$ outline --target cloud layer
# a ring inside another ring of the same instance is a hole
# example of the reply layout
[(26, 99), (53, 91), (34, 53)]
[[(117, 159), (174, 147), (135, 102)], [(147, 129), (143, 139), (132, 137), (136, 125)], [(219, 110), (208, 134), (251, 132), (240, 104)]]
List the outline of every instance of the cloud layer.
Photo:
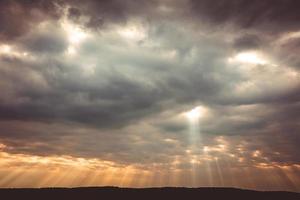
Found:
[[(155, 165), (158, 171), (170, 167), (187, 172), (197, 165), (200, 169), (217, 159), (224, 175), (229, 173), (226, 167), (229, 161), (233, 169), (251, 168), (253, 172), (262, 167), (280, 168), (298, 166), (300, 162), (299, 151), (300, 92), (299, 56), (299, 2), (295, 0), (279, 1), (211, 1), (206, 0), (194, 1), (91, 1), (49, 1), (36, 0), (29, 3), (21, 1), (4, 1), (0, 6), (0, 104), (0, 142), (5, 153), (42, 156), (69, 156), (103, 160), (147, 170)], [(298, 190), (294, 181), (299, 178), (299, 170), (295, 168), (294, 179), (289, 180), (289, 189)], [(201, 108), (195, 119), (188, 118), (188, 112), (196, 107)], [(213, 176), (220, 173), (215, 165)], [(178, 185), (187, 185), (186, 179)]]

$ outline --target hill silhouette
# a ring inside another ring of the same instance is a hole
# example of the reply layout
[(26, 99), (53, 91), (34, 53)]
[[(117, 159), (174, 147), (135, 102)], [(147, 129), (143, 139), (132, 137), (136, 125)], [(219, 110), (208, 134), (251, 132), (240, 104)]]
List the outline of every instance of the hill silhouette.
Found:
[(35, 199), (53, 199), (51, 200), (60, 199), (72, 200), (79, 199), (89, 199), (87, 200), (97, 199), (169, 199), (173, 200), (178, 199), (197, 199), (201, 200), (224, 199), (239, 199), (243, 200), (248, 199), (257, 200), (261, 199), (265, 200), (269, 199), (272, 200), (276, 199), (289, 200), (300, 200), (300, 193), (279, 191), (257, 191), (240, 189), (230, 188), (179, 188), (175, 187), (155, 188), (129, 188), (107, 187), (84, 187), (80, 188), (50, 188), (32, 189), (28, 188), (20, 189), (0, 189), (0, 198), (12, 200), (16, 199), (20, 200)]

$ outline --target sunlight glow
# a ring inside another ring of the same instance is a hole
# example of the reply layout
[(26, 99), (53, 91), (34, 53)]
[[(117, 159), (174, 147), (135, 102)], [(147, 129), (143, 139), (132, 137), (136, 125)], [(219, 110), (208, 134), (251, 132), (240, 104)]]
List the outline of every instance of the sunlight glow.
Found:
[(13, 46), (5, 44), (2, 45), (0, 45), (0, 55), (12, 56), (17, 57), (19, 57), (26, 58), (24, 57), (31, 58), (33, 57), (26, 52), (24, 50), (23, 52), (18, 49), (13, 48)]
[(291, 40), (295, 39), (300, 38), (300, 31), (294, 31), (296, 32), (292, 32), (284, 33), (276, 42), (280, 44), (281, 45)]
[(145, 33), (143, 29), (139, 28), (136, 26), (127, 26), (129, 27), (122, 28), (119, 30), (118, 31), (119, 35), (126, 39), (133, 40), (137, 40), (135, 41), (141, 40), (145, 38)]
[[(38, 156), (22, 154), (11, 154), (0, 150), (0, 187), (61, 187), (104, 186), (109, 185), (127, 187), (150, 187), (168, 185), (179, 186), (184, 182), (194, 187), (202, 185), (213, 185), (220, 182), (223, 186), (224, 181), (229, 180), (227, 175), (223, 170), (230, 170), (226, 166), (223, 169), (220, 164), (226, 160), (226, 156), (229, 152), (223, 151), (223, 147), (227, 141), (221, 137), (216, 140), (217, 144), (203, 147), (204, 154), (194, 153), (189, 149), (185, 150), (188, 155), (183, 156), (175, 156), (173, 161), (167, 166), (157, 163), (153, 163), (152, 167), (140, 165), (134, 165), (122, 164), (112, 161), (108, 161), (95, 158), (89, 158), (66, 156)], [(237, 156), (236, 158), (231, 158), (229, 161), (238, 163), (249, 162), (249, 158), (253, 164), (251, 169), (253, 173), (264, 169), (266, 173), (276, 175), (275, 170), (285, 174), (290, 179), (290, 183), (296, 186), (300, 183), (296, 173), (300, 169), (300, 165), (289, 165), (277, 163), (271, 163), (266, 160), (254, 160), (251, 158)], [(239, 173), (244, 173), (245, 168), (241, 168), (240, 164), (233, 166), (229, 168), (235, 170)], [(182, 164), (189, 162), (189, 168), (182, 168)], [(191, 173), (191, 179), (185, 180), (187, 173)], [(0, 147), (4, 150), (7, 146), (0, 143)], [(241, 179), (237, 184), (246, 184)], [(260, 154), (259, 150), (252, 153)], [(284, 181), (279, 178), (278, 181)], [(215, 154), (222, 150), (219, 154)]]
[(66, 32), (68, 36), (69, 42), (72, 44), (77, 44), (79, 43), (87, 37), (87, 33), (82, 30), (82, 29), (77, 26), (66, 21), (64, 21), (63, 23), (62, 21), (62, 26)]
[(67, 50), (67, 54), (72, 55), (74, 55), (76, 53), (76, 49), (72, 46), (69, 46)]
[(7, 146), (1, 143), (0, 144), (0, 150), (4, 150), (6, 147)]
[(0, 53), (3, 54), (9, 54), (11, 51), (11, 47), (8, 45), (1, 45), (0, 48)]
[(67, 35), (69, 42), (69, 46), (66, 52), (68, 55), (72, 55), (76, 54), (76, 53), (78, 46), (83, 40), (87, 38), (88, 34), (81, 28), (75, 24), (70, 23), (70, 22), (65, 19), (61, 23), (62, 28), (63, 28)]
[(253, 64), (259, 64), (264, 65), (262, 64), (267, 64), (267, 61), (259, 54), (255, 52), (241, 52), (243, 53), (239, 53), (233, 57), (229, 58), (229, 62), (235, 61), (238, 62)]
[(199, 106), (196, 107), (189, 111), (185, 113), (185, 115), (188, 119), (193, 120), (191, 121), (197, 120), (203, 116), (204, 112), (205, 111), (203, 107)]

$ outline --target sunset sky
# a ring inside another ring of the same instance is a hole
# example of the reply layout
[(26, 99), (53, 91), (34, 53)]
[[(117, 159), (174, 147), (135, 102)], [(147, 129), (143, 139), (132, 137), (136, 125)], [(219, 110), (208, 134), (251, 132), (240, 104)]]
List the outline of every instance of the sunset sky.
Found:
[(300, 191), (300, 0), (112, 0), (50, 0), (0, 0), (0, 187), (63, 187), (92, 186), (152, 187), (171, 186), (198, 187), (235, 187), (262, 190), (279, 190)]

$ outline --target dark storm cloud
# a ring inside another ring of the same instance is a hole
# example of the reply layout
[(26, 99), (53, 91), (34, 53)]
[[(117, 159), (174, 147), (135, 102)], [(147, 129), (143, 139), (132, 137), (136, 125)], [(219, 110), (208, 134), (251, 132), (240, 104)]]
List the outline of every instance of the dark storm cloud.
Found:
[(203, 22), (207, 21), (216, 25), (234, 25), (240, 28), (245, 29), (262, 30), (271, 33), (283, 32), (288, 31), (297, 30), (299, 26), (300, 15), (298, 11), (300, 7), (300, 2), (296, 0), (288, 0), (284, 1), (278, 0), (256, 0), (252, 1), (242, 0), (234, 0), (230, 1), (224, 0), (191, 0), (190, 5), (194, 15), (192, 16), (199, 17)]
[[(58, 54), (63, 53), (66, 49), (68, 44), (67, 43), (67, 39), (66, 35), (60, 30), (54, 29), (50, 32), (46, 32), (46, 33), (41, 32), (37, 33), (32, 33), (28, 36), (22, 39), (21, 43), (24, 44), (24, 48), (28, 50), (38, 54), (41, 53), (41, 54), (45, 53), (54, 54)], [(51, 29), (51, 27), (48, 28)]]
[[(199, 0), (178, 1), (171, 2), (154, 0), (148, 1), (132, 1), (134, 0), (124, 1), (117, 0), (109, 1), (95, 1), (91, 0), (83, 2), (74, 0), (75, 1), (67, 1), (70, 6), (69, 11), (69, 18), (78, 20), (80, 16), (88, 16), (89, 20), (84, 24), (88, 27), (93, 28), (100, 28), (107, 23), (122, 23), (126, 22), (128, 18), (135, 17), (141, 17), (151, 21), (154, 19), (164, 19), (179, 20), (187, 18), (191, 24), (199, 24), (203, 23), (219, 27), (223, 27), (227, 25), (233, 25), (242, 29), (257, 31), (265, 31), (269, 33), (276, 33), (297, 30), (299, 26), (298, 22), (300, 18), (299, 12), (300, 4), (298, 0), (289, 0), (285, 1), (277, 0), (256, 0), (252, 1), (242, 0), (235, 0), (231, 1), (221, 0)], [(170, 10), (164, 11), (163, 7)], [(169, 13), (174, 16), (168, 16)]]
[[(205, 101), (219, 101), (214, 99), (226, 86), (223, 80), (218, 80), (214, 78), (213, 70), (224, 64), (219, 58), (223, 53), (218, 50), (203, 50), (194, 48), (195, 53), (199, 53), (201, 61), (195, 60), (189, 68), (182, 69), (182, 65), (162, 59), (147, 51), (151, 56), (137, 52), (118, 52), (118, 49), (114, 49), (110, 52), (102, 51), (107, 42), (102, 42), (102, 46), (96, 45), (98, 41), (91, 41), (93, 51), (90, 50), (90, 43), (81, 53), (83, 57), (93, 55), (98, 51), (105, 57), (108, 63), (96, 64), (95, 76), (86, 77), (82, 71), (86, 64), (68, 63), (54, 59), (42, 58), (33, 62), (22, 62), (22, 60), (2, 60), (3, 70), (3, 77), (11, 86), (16, 88), (14, 99), (25, 99), (20, 103), (9, 103), (1, 105), (1, 118), (6, 119), (60, 121), (60, 120), (71, 121), (102, 127), (117, 127), (124, 125), (133, 120), (159, 112), (164, 101), (184, 102), (188, 104), (200, 100)], [(64, 36), (57, 30), (55, 34), (47, 33), (38, 33), (24, 39), (25, 46), (34, 53), (60, 53), (65, 48), (63, 42)], [(189, 38), (173, 47), (173, 42), (186, 33), (174, 33), (174, 35), (169, 31), (160, 29), (158, 33), (153, 34), (153, 39), (160, 37), (164, 45), (168, 48), (182, 49), (192, 42)], [(126, 76), (126, 68), (115, 71), (109, 65), (121, 66), (126, 64), (136, 70), (136, 76), (151, 82), (150, 86), (142, 81), (135, 81), (133, 77)], [(230, 82), (235, 80), (229, 71), (220, 69), (219, 73), (231, 75)], [(210, 45), (205, 39), (199, 41), (199, 45)], [(188, 57), (191, 50), (186, 50), (180, 56)], [(22, 76), (18, 76), (15, 70), (23, 70)], [(43, 42), (50, 45), (39, 45), (39, 41)], [(214, 57), (215, 61), (205, 57)], [(101, 71), (106, 68), (109, 72)], [(169, 107), (175, 104), (164, 105)], [(153, 76), (147, 76), (150, 72)], [(51, 25), (49, 31), (52, 32)], [(52, 51), (52, 47), (57, 51)], [(168, 35), (169, 39), (165, 39)]]
[[(2, 61), (2, 75), (7, 84), (11, 86), (15, 92), (14, 97), (7, 97), (9, 92), (2, 94), (2, 101), (0, 118), (12, 120), (63, 121), (73, 121), (93, 125), (99, 127), (113, 127), (117, 128), (121, 125), (125, 125), (130, 121), (158, 111), (159, 107), (157, 103), (165, 98), (165, 97), (158, 88), (151, 88), (139, 84), (122, 76), (112, 75), (107, 75), (100, 80), (96, 77), (89, 80), (83, 76), (78, 65), (69, 66), (53, 60), (40, 63), (29, 63), (13, 60)], [(22, 75), (18, 76), (13, 70), (22, 71)], [(14, 98), (14, 101), (6, 102), (5, 97), (10, 98)]]
[[(107, 1), (82, 1), (71, 0), (65, 1), (1, 1), (0, 26), (1, 41), (13, 40), (12, 53), (0, 53), (0, 125), (1, 129), (0, 141), (8, 146), (8, 151), (17, 153), (73, 155), (87, 157), (95, 157), (126, 163), (161, 163), (172, 162), (175, 156), (186, 157), (185, 152), (191, 144), (187, 119), (171, 120), (176, 116), (199, 105), (204, 106), (209, 110), (209, 114), (201, 119), (198, 135), (202, 137), (196, 153), (202, 156), (204, 144), (213, 147), (219, 145), (214, 139), (225, 135), (233, 148), (228, 147), (231, 153), (251, 159), (252, 152), (259, 149), (271, 160), (281, 163), (299, 163), (298, 151), (299, 109), (299, 83), (291, 78), (288, 70), (298, 70), (299, 38), (289, 39), (282, 44), (277, 44), (277, 33), (286, 33), (297, 30), (299, 26), (299, 2), (290, 0), (284, 1), (221, 1), (155, 1), (123, 1), (119, 0)], [(266, 53), (269, 59), (277, 63), (256, 64), (235, 62), (231, 63), (227, 60), (239, 52), (260, 50)], [(85, 31), (88, 36), (81, 43), (73, 44), (68, 37), (74, 32), (71, 28), (67, 34), (64, 26), (58, 19), (72, 21)], [(248, 152), (243, 154), (237, 150), (239, 139), (250, 140), (245, 147)], [(139, 33), (129, 31), (136, 25), (140, 19), (143, 27)], [(74, 55), (68, 55), (69, 46), (74, 48)], [(41, 27), (36, 26), (43, 21), (48, 23)], [(219, 152), (215, 152), (213, 156), (225, 156)], [(204, 30), (198, 27), (204, 23)], [(22, 57), (23, 51), (29, 54)], [(165, 117), (164, 112), (172, 113)], [(281, 154), (273, 154), (276, 150)], [(262, 160), (257, 159), (254, 164)]]
[(292, 38), (288, 39), (281, 44), (280, 45), (278, 49), (276, 49), (275, 54), (277, 58), (277, 60), (283, 64), (285, 64), (295, 68), (299, 70), (300, 66), (300, 60), (298, 54), (299, 56), (300, 50), (300, 39), (298, 38)]
[(67, 3), (71, 6), (68, 10), (68, 16), (73, 20), (78, 21), (81, 16), (88, 16), (89, 18), (84, 24), (86, 27), (94, 29), (101, 29), (105, 25), (111, 23), (125, 23), (128, 18), (137, 16), (138, 17), (145, 14), (150, 14), (152, 9), (155, 9), (160, 2), (156, 0), (145, 1), (147, 0), (137, 1), (131, 0), (127, 1), (115, 0), (109, 0), (99, 1), (89, 0), (84, 2), (77, 0), (72, 0)]
[[(220, 101), (218, 95), (223, 90), (227, 90), (225, 80), (216, 80), (211, 70), (219, 64), (225, 64), (217, 61), (213, 62), (207, 60), (198, 65), (182, 70), (180, 66), (170, 66), (170, 68), (165, 68), (163, 73), (155, 70), (158, 68), (147, 69), (146, 66), (154, 67), (150, 63), (138, 63), (137, 67), (143, 67), (141, 77), (148, 78), (142, 73), (149, 71), (153, 76), (148, 77), (151, 82), (156, 79), (158, 81), (152, 86), (126, 78), (123, 74), (113, 72), (114, 74), (109, 73), (104, 74), (100, 71), (95, 73), (98, 76), (85, 77), (82, 73), (82, 67), (75, 64), (71, 65), (67, 65), (61, 62), (43, 60), (39, 63), (14, 63), (2, 61), (3, 65), (12, 66), (16, 69), (23, 70), (22, 76), (16, 76), (7, 70), (5, 77), (12, 87), (16, 87), (14, 99), (25, 99), (19, 103), (9, 102), (1, 106), (0, 118), (12, 120), (16, 119), (20, 120), (71, 121), (87, 124), (99, 127), (116, 127), (128, 125), (129, 122), (161, 111), (163, 103), (166, 109), (180, 103), (190, 104), (200, 100), (204, 102), (210, 102), (215, 103)], [(122, 60), (123, 64), (127, 62), (132, 65), (134, 60)], [(218, 52), (215, 56), (210, 50), (208, 55), (218, 57)], [(164, 104), (170, 100), (178, 103), (172, 103)], [(200, 52), (205, 58), (206, 51)], [(221, 74), (230, 73), (226, 71), (220, 71)], [(110, 61), (116, 62), (113, 55)], [(35, 76), (39, 77), (36, 81), (32, 81)], [(98, 66), (100, 70), (104, 66)]]
[(262, 42), (259, 37), (260, 36), (248, 34), (246, 34), (242, 36), (237, 38), (236, 39), (234, 42), (234, 48), (238, 50), (246, 50), (259, 49), (259, 47), (263, 44), (261, 44)]
[(0, 11), (0, 40), (12, 40), (17, 37), (21, 36), (33, 28), (36, 24), (45, 20), (53, 19), (57, 19), (61, 16), (61, 12), (56, 6), (58, 1), (34, 0), (27, 1), (11, 0), (4, 0), (0, 2), (1, 13)]
[[(100, 158), (105, 160), (116, 161), (127, 164), (135, 164), (168, 163), (173, 156), (173, 154), (182, 154), (181, 148), (181, 144), (171, 144), (164, 141), (163, 138), (158, 139), (159, 135), (146, 130), (142, 130), (133, 132), (125, 129), (121, 131), (93, 129), (76, 125), (71, 123), (68, 124), (64, 123), (48, 123), (48, 124), (37, 122), (6, 121), (0, 123), (1, 125), (3, 133), (0, 141), (8, 146), (7, 151), (11, 153), (22, 153), (36, 155), (69, 155), (90, 158)], [(150, 150), (152, 154), (148, 154)]]
[[(245, 0), (238, 1), (212, 0), (214, 1), (202, 0), (196, 1), (190, 0), (183, 3), (179, 1), (167, 2), (155, 0), (147, 1), (132, 1), (134, 0), (124, 1), (117, 0), (109, 1), (96, 1), (90, 0), (86, 1), (70, 0), (65, 1), (59, 0), (51, 1), (37, 0), (29, 1), (5, 0), (1, 2), (1, 39), (7, 39), (17, 37), (22, 35), (32, 28), (36, 24), (45, 20), (54, 19), (59, 19), (64, 13), (64, 8), (68, 8), (67, 15), (70, 19), (82, 23), (88, 27), (97, 29), (106, 24), (113, 23), (124, 23), (130, 18), (143, 18), (147, 20), (158, 19), (172, 19), (167, 14), (174, 15), (172, 20), (178, 20), (187, 16), (191, 23), (198, 24), (202, 22), (222, 27), (226, 25), (235, 25), (241, 28), (259, 30), (280, 32), (297, 30), (300, 17), (298, 10), (300, 6), (298, 0), (289, 0), (285, 1), (275, 0), (276, 1), (265, 0), (261, 1), (257, 0), (249, 2)], [(83, 16), (89, 18), (83, 22), (79, 18)], [(161, 10), (165, 7), (170, 8), (168, 12)]]

